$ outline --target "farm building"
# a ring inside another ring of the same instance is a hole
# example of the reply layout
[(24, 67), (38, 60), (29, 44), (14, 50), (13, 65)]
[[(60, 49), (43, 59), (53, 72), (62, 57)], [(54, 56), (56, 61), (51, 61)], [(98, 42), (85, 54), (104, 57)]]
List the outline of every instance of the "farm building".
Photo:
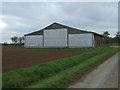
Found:
[(54, 23), (46, 27), (41, 30), (27, 34), (25, 36), (25, 47), (93, 47), (102, 45), (102, 42), (104, 38), (103, 36), (97, 33), (88, 31), (81, 30), (74, 28), (64, 25), (58, 23)]

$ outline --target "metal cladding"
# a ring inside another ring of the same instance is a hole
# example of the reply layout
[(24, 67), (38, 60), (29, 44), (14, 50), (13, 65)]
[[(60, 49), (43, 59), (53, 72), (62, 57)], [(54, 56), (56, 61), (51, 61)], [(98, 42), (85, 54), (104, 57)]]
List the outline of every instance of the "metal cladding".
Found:
[(50, 29), (48, 30), (44, 30), (44, 47), (67, 47), (67, 29)]
[(92, 47), (93, 45), (93, 34), (89, 33), (85, 34), (69, 34), (69, 40), (68, 38), (69, 42), (68, 40), (69, 43), (69, 47)]
[(44, 30), (43, 35), (32, 35), (26, 36), (25, 41), (26, 41), (25, 43), (25, 47), (91, 47), (95, 46), (93, 44), (94, 37), (92, 36), (95, 36), (91, 33), (81, 34), (68, 34), (68, 30), (66, 29), (51, 29), (47, 30), (48, 29)]
[(29, 36), (25, 36), (25, 47), (37, 47), (35, 46), (43, 47), (43, 35), (31, 35)]
[(100, 39), (101, 41), (104, 37), (103, 35), (95, 33), (96, 32), (93, 32), (81, 30), (74, 28), (64, 25), (58, 23), (54, 23), (46, 27), (41, 30), (27, 34), (25, 36), (25, 47), (93, 47), (99, 45), (96, 43), (100, 43), (101, 45)]

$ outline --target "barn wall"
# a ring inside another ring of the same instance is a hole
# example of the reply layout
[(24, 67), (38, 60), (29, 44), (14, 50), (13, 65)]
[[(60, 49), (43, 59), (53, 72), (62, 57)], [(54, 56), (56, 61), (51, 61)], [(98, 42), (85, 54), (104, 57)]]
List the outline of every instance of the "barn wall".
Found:
[(94, 35), (95, 39), (95, 46), (101, 46), (105, 43), (103, 43), (104, 39), (105, 38), (97, 35)]
[(95, 47), (95, 37), (93, 33), (92, 36), (92, 46)]
[(43, 47), (43, 35), (31, 35), (29, 36), (25, 36), (25, 47)]
[(93, 43), (94, 45), (93, 41), (94, 39), (93, 34), (89, 33), (85, 34), (69, 34), (69, 40), (68, 38), (69, 42), (69, 47), (93, 47), (94, 46)]
[(67, 29), (50, 29), (48, 30), (44, 30), (44, 47), (67, 47)]

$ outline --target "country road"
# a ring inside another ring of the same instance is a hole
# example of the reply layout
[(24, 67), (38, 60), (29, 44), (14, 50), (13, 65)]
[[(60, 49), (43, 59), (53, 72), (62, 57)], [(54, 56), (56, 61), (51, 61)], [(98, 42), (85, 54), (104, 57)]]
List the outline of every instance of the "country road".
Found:
[[(118, 88), (118, 53), (114, 55), (107, 60), (92, 71), (82, 77), (78, 80), (77, 81), (77, 82), (72, 85), (71, 85), (67, 88)], [(120, 52), (119, 53), (120, 55)]]

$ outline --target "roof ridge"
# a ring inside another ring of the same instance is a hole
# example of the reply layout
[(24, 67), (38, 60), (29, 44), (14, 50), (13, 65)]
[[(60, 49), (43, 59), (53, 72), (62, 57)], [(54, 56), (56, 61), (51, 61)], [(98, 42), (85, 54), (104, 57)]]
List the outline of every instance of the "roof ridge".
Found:
[(62, 24), (57, 22), (53, 22), (53, 23), (48, 25), (44, 28), (40, 30), (27, 34), (25, 34), (25, 36), (33, 33), (40, 32), (41, 32), (46, 29), (55, 24), (62, 26), (69, 29), (69, 28), (72, 29), (84, 32), (88, 33), (92, 33), (102, 36), (104, 35), (98, 34), (99, 33), (89, 31), (81, 30), (77, 28), (71, 27), (67, 25)]

